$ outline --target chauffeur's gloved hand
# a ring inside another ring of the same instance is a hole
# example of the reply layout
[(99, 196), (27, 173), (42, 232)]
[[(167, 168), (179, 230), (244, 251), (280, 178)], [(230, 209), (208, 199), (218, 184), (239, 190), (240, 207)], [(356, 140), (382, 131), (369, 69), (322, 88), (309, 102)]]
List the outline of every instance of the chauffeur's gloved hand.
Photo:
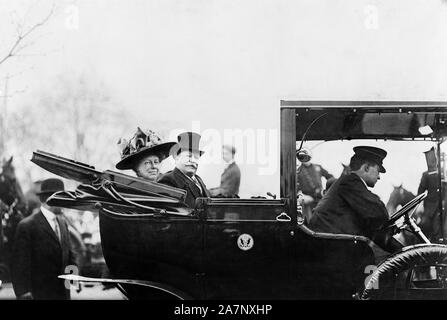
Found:
[(306, 205), (314, 202), (314, 198), (311, 196), (303, 194), (303, 201), (305, 205), (306, 203)]
[(393, 238), (393, 236), (396, 232), (395, 231), (398, 227), (394, 226), (390, 228), (385, 230), (381, 230), (377, 232), (373, 235), (372, 240), (383, 249), (391, 253), (394, 252), (399, 251), (403, 246), (397, 240)]
[(406, 225), (405, 218), (403, 215), (402, 217), (398, 219), (395, 223), (395, 227), (396, 231), (395, 233), (399, 233), (401, 229), (403, 229), (405, 226)]

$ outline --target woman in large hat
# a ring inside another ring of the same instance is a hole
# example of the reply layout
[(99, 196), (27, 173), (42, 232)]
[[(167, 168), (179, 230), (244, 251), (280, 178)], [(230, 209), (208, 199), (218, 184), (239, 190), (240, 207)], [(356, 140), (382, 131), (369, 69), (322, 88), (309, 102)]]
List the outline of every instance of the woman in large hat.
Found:
[(160, 174), (160, 165), (163, 160), (169, 156), (170, 150), (176, 143), (172, 142), (163, 143), (161, 138), (154, 132), (150, 130), (145, 132), (138, 127), (134, 136), (128, 141), (124, 139), (120, 139), (118, 143), (121, 149), (121, 160), (116, 164), (116, 168), (122, 170), (130, 169), (134, 171), (138, 177), (152, 181), (156, 181)]

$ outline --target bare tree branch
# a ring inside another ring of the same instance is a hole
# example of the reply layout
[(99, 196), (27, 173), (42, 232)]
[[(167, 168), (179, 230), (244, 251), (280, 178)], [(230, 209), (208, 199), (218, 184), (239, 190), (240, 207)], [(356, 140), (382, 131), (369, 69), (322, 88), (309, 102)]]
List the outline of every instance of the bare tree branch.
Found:
[(31, 26), (27, 31), (23, 32), (22, 25), (18, 22), (17, 27), (18, 35), (16, 40), (10, 49), (8, 53), (4, 57), (0, 59), (0, 65), (10, 58), (14, 56), (17, 56), (18, 54), (26, 45), (19, 46), (27, 37), (37, 29), (45, 24), (50, 18), (53, 15), (54, 11), (55, 4), (53, 3), (52, 7), (49, 13), (44, 19), (37, 23)]
[[(24, 43), (18, 47), (17, 46), (17, 51), (15, 52), (19, 52), (22, 51), (26, 48), (31, 46), (35, 44), (35, 41), (31, 41), (33, 42), (25, 43)], [(16, 55), (18, 55), (17, 53)]]
[(15, 57), (30, 57), (41, 56), (39, 57), (47, 56), (47, 53), (31, 53), (27, 54), (16, 54)]
[(23, 26), (20, 22), (16, 22), (16, 32), (18, 37), (20, 37), (23, 32)]
[(4, 78), (12, 79), (23, 74), (28, 71), (33, 70), (35, 69), (35, 65), (33, 65), (27, 68), (22, 69), (22, 70), (12, 74), (7, 73), (9, 74)]
[(25, 91), (29, 88), (28, 87), (27, 85), (25, 88), (19, 90), (15, 90), (12, 94), (9, 95), (9, 98), (11, 98), (19, 94), (21, 94), (25, 92), (27, 92)]

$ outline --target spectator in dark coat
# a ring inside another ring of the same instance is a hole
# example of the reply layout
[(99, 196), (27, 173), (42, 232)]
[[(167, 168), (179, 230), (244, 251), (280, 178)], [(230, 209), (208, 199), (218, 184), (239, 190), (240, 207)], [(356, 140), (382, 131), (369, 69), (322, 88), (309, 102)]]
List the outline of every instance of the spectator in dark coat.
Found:
[[(428, 190), (427, 196), (423, 203), (423, 213), (421, 216), (421, 221), (419, 224), (425, 234), (434, 242), (438, 242), (440, 238), (443, 238), (442, 227), (440, 221), (439, 198), (440, 196), (438, 191), (439, 185), (439, 176), (437, 171), (425, 171), (422, 175), (418, 189), (418, 195)], [(442, 198), (444, 203), (446, 196), (446, 187), (444, 183), (442, 190), (443, 190), (443, 194)]]
[(219, 196), (224, 197), (238, 197), (241, 175), (239, 167), (235, 162), (234, 158), (236, 151), (235, 147), (233, 146), (224, 145), (222, 148), (222, 157), (226, 165), (224, 170), (221, 176), (221, 182), (219, 187), (214, 188), (210, 189), (210, 194), (215, 197)]
[(59, 279), (58, 276), (65, 273), (65, 268), (70, 265), (75, 265), (75, 256), (71, 248), (67, 222), (62, 218), (60, 209), (52, 207), (46, 204), (46, 200), (55, 192), (64, 190), (63, 182), (58, 179), (47, 179), (42, 182), (41, 190), (38, 194), (42, 203), (41, 209), (20, 222), (17, 229), (14, 247), (12, 266), (12, 281), (14, 290), (18, 299), (41, 299), (62, 300), (70, 298), (70, 293), (63, 280)]
[(323, 187), (322, 179), (325, 178), (327, 182), (334, 180), (333, 174), (331, 174), (320, 165), (309, 162), (304, 162), (296, 169), (297, 192), (301, 192), (303, 195), (303, 200), (304, 204), (303, 208), (306, 219), (308, 221), (311, 219), (312, 211), (318, 203), (318, 202), (322, 197), (324, 192)]
[[(427, 196), (423, 203), (423, 213), (419, 225), (426, 236), (433, 242), (439, 242), (439, 238), (443, 238), (439, 207), (440, 195), (438, 191), (439, 187), (438, 163), (436, 155), (436, 151), (433, 146), (430, 150), (424, 152), (426, 159), (428, 170), (423, 173), (420, 182), (418, 189), (418, 194), (420, 194), (427, 190)], [(445, 202), (446, 190), (444, 182), (441, 182), (444, 184), (442, 188), (443, 193), (442, 196), (443, 202)]]
[(428, 215), (431, 219), (439, 208), (439, 195), (438, 191), (439, 185), (439, 176), (437, 171), (431, 172), (425, 171), (422, 175), (418, 189), (418, 194), (424, 193), (423, 192), (428, 190), (427, 196), (423, 203), (424, 209), (424, 215)]
[(368, 187), (374, 187), (376, 183), (380, 178), (380, 172), (385, 173), (385, 169), (382, 164), (383, 160), (387, 154), (385, 150), (373, 147), (366, 147), (363, 146), (354, 148), (355, 155), (351, 158), (350, 166), (352, 170), (351, 174), (340, 177), (330, 188), (317, 205), (309, 224), (310, 228), (316, 231), (341, 234), (361, 235), (375, 240), (379, 246), (388, 251), (394, 251), (401, 247), (389, 234), (382, 234), (379, 230), (388, 220), (388, 213), (384, 203), (380, 199), (377, 195), (368, 190)]
[(171, 154), (174, 158), (176, 167), (171, 171), (164, 174), (157, 182), (188, 191), (187, 192), (185, 202), (189, 207), (194, 208), (196, 198), (201, 197), (209, 197), (210, 195), (203, 181), (196, 173), (198, 166), (198, 161), (204, 152), (199, 149), (200, 135), (192, 132), (186, 132), (178, 135), (178, 143), (171, 148)]

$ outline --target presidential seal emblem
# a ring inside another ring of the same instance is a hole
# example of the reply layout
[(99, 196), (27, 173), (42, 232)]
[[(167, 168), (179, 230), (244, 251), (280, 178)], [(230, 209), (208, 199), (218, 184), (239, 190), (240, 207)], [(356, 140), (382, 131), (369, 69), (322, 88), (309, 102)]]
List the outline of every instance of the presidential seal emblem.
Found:
[(237, 244), (240, 249), (244, 251), (250, 250), (253, 246), (254, 244), (254, 240), (252, 236), (248, 234), (242, 234), (238, 237), (237, 242)]

